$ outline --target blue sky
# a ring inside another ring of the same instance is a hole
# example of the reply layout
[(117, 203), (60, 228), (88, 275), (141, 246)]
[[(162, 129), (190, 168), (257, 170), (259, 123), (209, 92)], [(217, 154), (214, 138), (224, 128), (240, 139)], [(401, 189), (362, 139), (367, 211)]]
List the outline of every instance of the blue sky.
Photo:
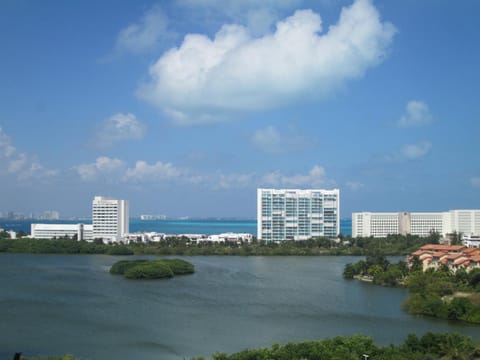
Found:
[(3, 0), (0, 4), (0, 210), (29, 213), (55, 209), (65, 216), (88, 216), (94, 194), (129, 199), (132, 216), (147, 213), (200, 217), (217, 216), (256, 217), (256, 187), (341, 189), (341, 218), (349, 218), (352, 211), (439, 211), (464, 208), (480, 208), (480, 168), (478, 139), (480, 135), (480, 47), (479, 2), (475, 0), (337, 1), (333, 0), (225, 1), (208, 0), (118, 1)]

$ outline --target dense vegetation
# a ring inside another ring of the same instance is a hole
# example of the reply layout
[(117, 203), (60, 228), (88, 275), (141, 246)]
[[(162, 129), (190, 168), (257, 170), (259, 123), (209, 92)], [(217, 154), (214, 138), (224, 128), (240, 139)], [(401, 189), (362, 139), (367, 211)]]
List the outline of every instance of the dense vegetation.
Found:
[(406, 277), (410, 271), (406, 262), (400, 261), (396, 264), (391, 263), (382, 255), (377, 255), (366, 256), (366, 260), (361, 260), (353, 264), (346, 264), (343, 273), (344, 278), (349, 279), (356, 277), (360, 278), (362, 280), (367, 280), (379, 285), (392, 286), (397, 286), (402, 285)]
[[(357, 335), (350, 337), (337, 337), (329, 339), (296, 343), (290, 343), (283, 345), (274, 345), (270, 348), (265, 348), (243, 351), (229, 355), (222, 353), (216, 353), (211, 357), (215, 360), (292, 360), (296, 359), (323, 360), (359, 360), (363, 359), (374, 360), (431, 360), (438, 359), (451, 360), (456, 359), (460, 360), (477, 359), (480, 355), (480, 348), (474, 344), (471, 338), (457, 334), (440, 334), (428, 333), (420, 338), (413, 334), (408, 335), (404, 343), (396, 346), (392, 345), (383, 347), (376, 345), (370, 337)], [(200, 357), (195, 360), (204, 359)]]
[(410, 313), (432, 316), (444, 319), (465, 321), (472, 323), (480, 323), (480, 269), (475, 269), (467, 273), (464, 269), (458, 270), (453, 274), (445, 267), (436, 271), (432, 270), (412, 272), (406, 280), (406, 285), (409, 290), (409, 298), (405, 301), (404, 306)]
[(273, 242), (257, 241), (250, 244), (246, 243), (239, 244), (235, 243), (202, 243), (198, 244), (192, 243), (186, 237), (180, 238), (172, 237), (157, 243), (134, 243), (127, 245), (111, 244), (111, 245), (95, 242), (78, 241), (70, 239), (51, 239), (53, 240), (24, 238), (18, 239), (0, 239), (0, 252), (17, 253), (94, 254), (125, 255), (135, 254), (140, 255), (215, 255), (258, 256), (284, 256), (288, 255), (305, 256), (330, 255), (368, 255), (372, 254), (393, 255), (402, 255), (410, 253), (422, 245), (438, 241), (437, 234), (433, 234), (429, 237), (423, 238), (415, 236), (396, 235), (381, 239), (373, 238), (359, 238), (341, 237), (339, 241), (322, 238), (299, 241), (285, 241), (278, 243)]
[(46, 356), (48, 357), (38, 356), (33, 357), (27, 356), (20, 356), (20, 360), (74, 360), (78, 359), (71, 355), (64, 355), (62, 356)]
[(353, 264), (347, 264), (344, 269), (344, 277), (348, 279), (356, 277), (362, 280), (369, 280), (378, 285), (397, 286), (405, 286), (409, 291), (409, 297), (403, 304), (404, 308), (412, 314), (419, 315), (424, 315), (451, 320), (458, 320), (473, 323), (480, 323), (480, 269), (475, 269), (468, 272), (463, 269), (459, 269), (455, 273), (451, 272), (447, 266), (442, 266), (438, 270), (430, 269), (424, 272), (418, 258), (412, 262), (410, 269), (406, 263), (401, 261), (396, 264), (392, 264), (382, 256), (370, 256), (365, 259)]
[[(438, 359), (447, 360), (472, 360), (480, 358), (480, 347), (472, 341), (470, 337), (454, 333), (438, 334), (429, 332), (420, 337), (414, 334), (409, 334), (404, 342), (399, 345), (377, 346), (370, 337), (358, 335), (313, 341), (308, 341), (296, 343), (288, 343), (284, 345), (276, 344), (269, 348), (265, 348), (244, 350), (230, 355), (223, 353), (216, 353), (212, 355), (212, 360), (297, 360), (301, 359), (318, 360), (359, 360), (363, 359), (374, 360), (434, 360)], [(67, 355), (62, 357), (21, 357), (22, 360), (76, 360), (73, 356)], [(190, 360), (205, 360), (202, 356)]]
[(110, 273), (116, 275), (122, 275), (129, 279), (153, 279), (170, 278), (176, 275), (181, 275), (194, 273), (194, 265), (186, 261), (179, 259), (159, 259), (155, 260), (124, 260), (116, 262), (110, 269)]

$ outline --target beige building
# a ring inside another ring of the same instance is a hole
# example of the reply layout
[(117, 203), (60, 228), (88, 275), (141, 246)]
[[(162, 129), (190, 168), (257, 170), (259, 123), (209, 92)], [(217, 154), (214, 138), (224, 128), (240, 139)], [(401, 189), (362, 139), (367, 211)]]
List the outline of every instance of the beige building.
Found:
[(480, 235), (480, 210), (451, 210), (447, 212), (387, 212), (383, 213), (365, 212), (352, 213), (352, 237), (385, 237), (388, 235), (400, 234), (404, 235), (408, 234), (422, 236), (427, 236), (432, 232), (438, 232), (442, 237), (455, 232), (470, 235)]

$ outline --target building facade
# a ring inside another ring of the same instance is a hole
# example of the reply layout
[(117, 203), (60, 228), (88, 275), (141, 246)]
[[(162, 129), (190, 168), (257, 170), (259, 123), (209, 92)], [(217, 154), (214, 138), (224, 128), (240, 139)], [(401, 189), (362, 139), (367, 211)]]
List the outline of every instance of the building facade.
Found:
[(352, 214), (352, 237), (385, 237), (388, 235), (400, 234), (404, 235), (408, 234), (422, 236), (427, 236), (432, 232), (436, 232), (440, 234), (444, 237), (455, 232), (470, 235), (480, 235), (480, 210), (451, 210), (447, 212), (397, 212), (384, 213), (362, 212)]
[(128, 201), (124, 200), (120, 200), (99, 196), (95, 196), (92, 205), (92, 215), (93, 235), (93, 239), (103, 239), (104, 242), (115, 242), (122, 241), (129, 234), (129, 214)]
[(90, 224), (45, 224), (37, 223), (35, 224), (31, 224), (31, 237), (37, 239), (45, 239), (62, 238), (67, 237), (73, 239), (91, 241), (93, 238), (93, 226)]
[(305, 240), (314, 237), (326, 237), (333, 238), (337, 237), (340, 231), (340, 195), (338, 189), (329, 190), (317, 189), (257, 189), (257, 237), (262, 240), (269, 241), (300, 240)]

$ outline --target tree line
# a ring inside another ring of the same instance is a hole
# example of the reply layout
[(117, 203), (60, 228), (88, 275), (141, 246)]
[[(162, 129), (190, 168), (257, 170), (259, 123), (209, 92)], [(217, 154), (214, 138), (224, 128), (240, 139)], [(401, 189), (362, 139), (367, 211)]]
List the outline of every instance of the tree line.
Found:
[[(245, 350), (229, 355), (225, 353), (217, 353), (212, 355), (212, 360), (292, 360), (296, 359), (341, 360), (359, 360), (363, 359), (374, 360), (429, 360), (438, 359), (451, 360), (455, 359), (462, 360), (477, 359), (480, 355), (480, 348), (468, 337), (454, 333), (442, 334), (428, 333), (420, 337), (414, 334), (408, 335), (405, 341), (399, 345), (379, 346), (375, 344), (371, 337), (356, 335), (349, 337), (340, 336), (330, 339), (292, 343), (281, 345), (276, 344), (269, 348)], [(202, 356), (191, 360), (205, 360)]]
[(408, 235), (394, 235), (383, 238), (354, 238), (340, 236), (338, 240), (323, 238), (317, 238), (301, 241), (284, 241), (280, 242), (264, 241), (220, 243), (201, 242), (197, 244), (184, 237), (169, 237), (159, 242), (120, 244), (104, 244), (100, 241), (89, 242), (66, 238), (56, 239), (38, 239), (24, 238), (14, 239), (0, 238), (0, 252), (19, 253), (85, 254), (138, 255), (183, 255), (187, 256), (202, 255), (265, 256), (285, 256), (289, 255), (302, 256), (335, 255), (369, 255), (373, 254), (392, 255), (402, 255), (410, 253), (419, 247), (428, 243), (435, 243), (437, 235), (433, 234), (429, 237), (424, 238)]
[[(250, 349), (231, 354), (223, 353), (215, 353), (210, 358), (214, 360), (295, 360), (299, 359), (322, 360), (358, 360), (362, 359), (375, 360), (432, 360), (436, 359), (451, 360), (472, 360), (480, 358), (480, 348), (478, 344), (474, 343), (470, 337), (454, 333), (439, 334), (429, 332), (420, 337), (414, 334), (409, 334), (402, 344), (396, 345), (380, 346), (374, 343), (371, 337), (359, 335), (348, 337), (339, 336), (329, 339), (282, 344), (275, 344), (269, 348)], [(21, 357), (22, 360), (75, 360), (75, 356), (69, 355), (58, 357)], [(189, 360), (205, 360), (205, 357), (194, 357)]]
[(347, 279), (358, 278), (362, 280), (368, 280), (378, 285), (391, 286), (405, 286), (409, 292), (409, 296), (402, 306), (410, 313), (416, 315), (423, 315), (452, 320), (456, 320), (473, 323), (480, 323), (480, 269), (475, 269), (468, 271), (462, 268), (452, 272), (448, 266), (443, 265), (436, 269), (431, 268), (424, 272), (421, 261), (415, 256), (409, 267), (405, 262), (401, 261), (395, 264), (391, 263), (382, 255), (368, 256), (365, 259), (352, 264), (345, 265), (343, 275)]

